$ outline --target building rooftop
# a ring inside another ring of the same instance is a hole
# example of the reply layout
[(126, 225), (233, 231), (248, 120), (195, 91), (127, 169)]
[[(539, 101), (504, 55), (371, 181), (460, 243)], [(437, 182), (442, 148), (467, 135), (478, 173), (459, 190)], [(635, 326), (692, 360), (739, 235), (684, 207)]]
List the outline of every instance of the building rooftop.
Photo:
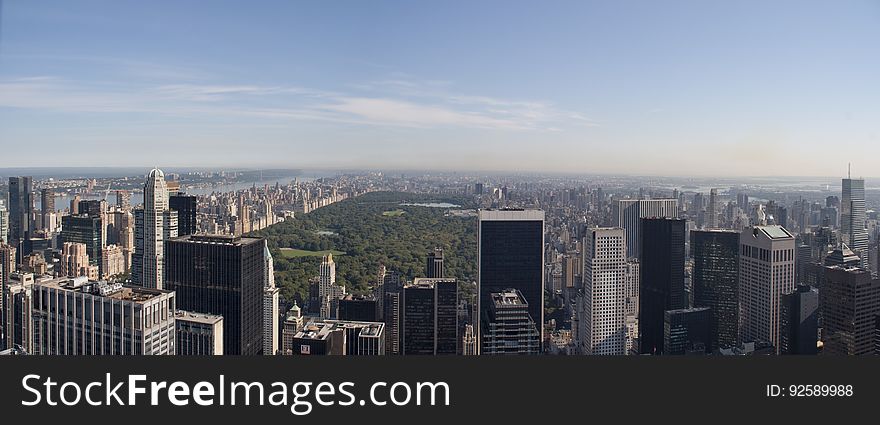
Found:
[(385, 325), (380, 322), (367, 322), (355, 321), (333, 320), (328, 319), (321, 321), (313, 321), (306, 324), (302, 330), (295, 335), (295, 338), (302, 339), (325, 340), (332, 332), (355, 328), (360, 329), (359, 336), (366, 337), (377, 337), (381, 335)]
[(65, 277), (63, 278), (44, 279), (35, 281), (35, 286), (52, 288), (75, 292), (85, 293), (97, 296), (132, 302), (145, 302), (155, 297), (174, 292), (172, 291), (146, 288), (137, 286), (126, 286), (121, 283), (114, 283), (103, 281), (91, 281), (84, 277), (71, 278)]
[(170, 239), (174, 241), (183, 241), (192, 243), (209, 244), (214, 244), (234, 246), (247, 245), (255, 243), (263, 243), (264, 239), (260, 238), (213, 234), (197, 234), (195, 235), (188, 235)]
[(177, 310), (175, 315), (176, 319), (181, 320), (212, 325), (223, 321), (223, 316), (206, 313), (192, 312), (181, 310)]
[(509, 289), (502, 292), (491, 293), (490, 296), (496, 308), (501, 308), (507, 306), (512, 306), (517, 305), (528, 306), (528, 304), (518, 289)]
[(457, 279), (451, 278), (415, 278), (412, 283), (408, 283), (403, 287), (408, 288), (426, 288), (424, 289), (434, 288), (436, 283), (443, 283), (447, 282), (451, 283), (455, 283)]
[(780, 225), (768, 225), (766, 226), (755, 226), (754, 231), (757, 232), (761, 232), (771, 239), (782, 239), (793, 238), (794, 236), (783, 227)]

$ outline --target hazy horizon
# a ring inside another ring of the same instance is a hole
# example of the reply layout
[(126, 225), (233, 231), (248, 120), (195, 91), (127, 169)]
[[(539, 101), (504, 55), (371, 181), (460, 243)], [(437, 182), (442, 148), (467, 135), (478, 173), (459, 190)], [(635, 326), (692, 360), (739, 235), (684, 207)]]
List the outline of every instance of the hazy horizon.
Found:
[(771, 2), (521, 2), (267, 2), (262, 4), (110, 1), (3, 2), (0, 20), (0, 167), (140, 167), (145, 163), (167, 168), (257, 168), (413, 170), (712, 178), (816, 176), (844, 176), (850, 161), (854, 175), (870, 178), (873, 162), (861, 159), (880, 156), (880, 3), (866, 0), (828, 3), (788, 1)]

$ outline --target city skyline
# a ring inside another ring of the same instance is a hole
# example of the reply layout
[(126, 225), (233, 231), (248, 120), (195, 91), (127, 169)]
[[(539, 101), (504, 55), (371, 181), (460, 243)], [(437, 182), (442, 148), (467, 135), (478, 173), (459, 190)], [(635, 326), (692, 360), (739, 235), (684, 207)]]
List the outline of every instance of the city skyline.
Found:
[[(0, 137), (9, 142), (0, 167), (42, 165), (33, 146), (41, 146), (65, 156), (67, 166), (119, 165), (286, 167), (470, 170), (648, 175), (737, 176), (841, 175), (852, 149), (859, 148), (868, 156), (879, 138), (876, 70), (880, 62), (876, 3), (801, 4), (792, 2), (721, 4), (681, 2), (664, 6), (644, 2), (637, 8), (605, 4), (560, 2), (554, 8), (518, 3), (445, 4), (426, 8), (404, 3), (276, 4), (260, 9), (222, 3), (208, 12), (193, 4), (175, 4), (173, 8), (124, 2), (58, 3), (50, 8), (22, 2), (4, 2), (0, 46)], [(156, 147), (137, 156), (118, 156), (115, 149), (146, 144)], [(431, 146), (444, 146), (439, 155), (423, 155)], [(855, 170), (870, 170), (870, 165), (855, 163)]]

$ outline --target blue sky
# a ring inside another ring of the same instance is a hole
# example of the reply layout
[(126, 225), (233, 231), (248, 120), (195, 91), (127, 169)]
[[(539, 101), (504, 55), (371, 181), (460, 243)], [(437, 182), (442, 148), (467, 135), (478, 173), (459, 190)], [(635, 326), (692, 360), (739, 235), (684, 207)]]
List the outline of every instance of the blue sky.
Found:
[(418, 1), (43, 1), (5, 0), (0, 20), (0, 167), (58, 165), (295, 167), (513, 170), (660, 175), (842, 175), (851, 160), (854, 174), (875, 177), (880, 147), (880, 1), (616, 1), (612, 2)]

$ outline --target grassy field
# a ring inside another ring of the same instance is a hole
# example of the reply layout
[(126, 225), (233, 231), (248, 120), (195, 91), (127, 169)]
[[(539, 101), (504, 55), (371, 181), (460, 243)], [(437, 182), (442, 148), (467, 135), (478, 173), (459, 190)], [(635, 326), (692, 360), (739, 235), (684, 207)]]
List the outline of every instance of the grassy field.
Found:
[(402, 215), (406, 212), (400, 209), (396, 209), (398, 210), (386, 211), (382, 212), (382, 215), (388, 217), (397, 217)]
[(317, 257), (321, 257), (331, 252), (334, 256), (340, 256), (345, 254), (345, 252), (336, 250), (313, 251), (307, 250), (287, 248), (280, 248), (281, 255), (287, 258), (310, 257), (310, 256)]

